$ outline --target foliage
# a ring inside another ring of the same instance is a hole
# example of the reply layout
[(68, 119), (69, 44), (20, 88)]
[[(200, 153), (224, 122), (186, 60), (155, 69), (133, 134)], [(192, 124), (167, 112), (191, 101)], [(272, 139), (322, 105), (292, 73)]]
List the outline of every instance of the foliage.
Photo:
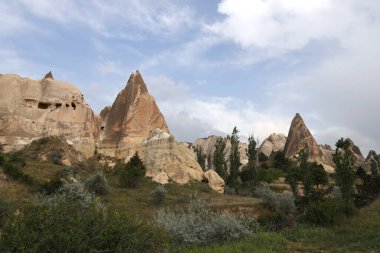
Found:
[(351, 148), (350, 150), (351, 145), (351, 141), (349, 139), (345, 139), (341, 138), (336, 144), (336, 150), (334, 155), (333, 153), (333, 160), (336, 166), (335, 174), (337, 187), (340, 187), (342, 194), (342, 198), (347, 202), (352, 201), (354, 193), (354, 184), (355, 180), (354, 163), (353, 154)]
[(355, 197), (354, 202), (356, 206), (361, 207), (368, 205), (378, 197), (380, 196), (380, 176), (368, 176), (365, 181), (364, 179), (363, 184), (357, 186), (358, 192), (358, 193)]
[(371, 175), (375, 176), (378, 175), (379, 170), (379, 166), (378, 161), (374, 160), (376, 159), (371, 159)]
[(5, 219), (11, 214), (13, 208), (11, 203), (8, 201), (1, 199), (0, 200), (0, 226), (1, 228), (4, 224)]
[(328, 177), (327, 173), (323, 167), (322, 165), (319, 165), (315, 163), (313, 163), (309, 166), (311, 166), (311, 172), (312, 180), (312, 184), (317, 186), (317, 188), (321, 185), (327, 185), (328, 183)]
[(277, 180), (281, 177), (282, 173), (282, 171), (281, 170), (272, 168), (273, 169), (262, 170), (262, 172), (258, 174), (260, 174), (262, 175), (258, 177), (260, 181), (261, 180), (264, 181), (268, 183), (272, 183), (273, 181)]
[(4, 157), (2, 153), (0, 153), (0, 166), (2, 166), (5, 161)]
[(204, 171), (208, 170), (206, 168), (206, 155), (204, 155), (202, 151), (202, 147), (200, 146), (196, 146), (195, 149), (197, 160), (197, 161), (201, 167), (203, 171)]
[(276, 193), (270, 189), (269, 185), (266, 183), (261, 183), (261, 185), (256, 189), (255, 194), (263, 200), (264, 204), (265, 205), (273, 210), (278, 210), (284, 213), (289, 213), (295, 211), (294, 197), (292, 193), (285, 191), (281, 193)]
[(106, 178), (104, 173), (100, 172), (97, 173), (89, 177), (85, 182), (86, 189), (90, 192), (92, 192), (98, 195), (103, 195), (107, 194), (110, 190), (110, 186), (109, 186), (107, 178)]
[(228, 213), (217, 213), (206, 206), (205, 203), (198, 201), (191, 202), (187, 211), (182, 210), (175, 212), (168, 210), (159, 210), (156, 216), (156, 222), (158, 226), (163, 228), (169, 235), (174, 244), (197, 245), (207, 245), (235, 240), (242, 238), (255, 232), (257, 228), (256, 222), (247, 217), (242, 215), (238, 216)]
[(61, 149), (53, 149), (49, 154), (49, 160), (55, 164), (60, 165), (62, 165), (63, 154), (64, 150), (60, 148)]
[(342, 221), (344, 217), (348, 217), (353, 215), (357, 212), (356, 208), (352, 203), (348, 203), (340, 199), (328, 199), (323, 202), (315, 202), (310, 204), (306, 210), (305, 216), (303, 218), (305, 222), (310, 223), (316, 225), (323, 226), (336, 224)]
[(278, 168), (282, 169), (286, 171), (290, 165), (291, 164), (290, 160), (286, 158), (284, 152), (280, 151), (279, 151), (274, 154), (274, 165), (277, 169)]
[(213, 162), (215, 169), (215, 170), (222, 179), (223, 177), (223, 180), (226, 180), (227, 176), (227, 164), (224, 157), (224, 152), (226, 144), (224, 139), (222, 137), (218, 137), (218, 138), (215, 145), (214, 158)]
[(62, 186), (63, 185), (63, 181), (59, 178), (53, 178), (55, 179), (51, 180), (45, 182), (41, 184), (39, 188), (39, 192), (44, 193), (42, 194), (50, 195), (54, 193), (59, 190)]
[(9, 162), (15, 164), (20, 165), (18, 166), (24, 167), (26, 165), (25, 158), (21, 151), (16, 151), (18, 152), (14, 152), (10, 154), (9, 158)]
[(227, 184), (232, 187), (236, 189), (237, 189), (238, 186), (239, 168), (241, 164), (240, 162), (239, 143), (239, 139), (238, 132), (239, 134), (238, 128), (234, 127), (231, 137), (231, 144), (230, 165), (230, 172), (229, 176), (227, 180)]
[(154, 203), (158, 205), (159, 204), (163, 203), (166, 197), (167, 192), (164, 187), (163, 185), (158, 185), (150, 194), (150, 195)]
[(259, 182), (258, 173), (257, 174), (258, 166), (258, 162), (256, 145), (256, 141), (254, 140), (254, 136), (249, 136), (248, 141), (248, 146), (247, 153), (248, 161), (247, 168), (245, 172), (244, 171), (245, 175), (241, 176), (242, 181), (251, 181), (253, 187)]
[(135, 154), (125, 166), (121, 173), (120, 182), (121, 186), (126, 187), (135, 187), (140, 183), (141, 179), (145, 177), (145, 167), (137, 152)]
[(36, 205), (32, 205), (22, 208), (18, 214), (12, 215), (3, 228), (0, 240), (0, 252), (7, 252), (110, 252), (163, 252), (167, 245), (166, 241), (161, 232), (149, 225), (144, 225), (139, 221), (127, 219), (124, 215), (107, 212), (105, 208), (94, 198), (92, 194), (85, 192), (83, 187), (78, 185), (64, 185), (65, 189), (50, 196), (41, 196)]
[(297, 197), (298, 197), (298, 185), (301, 180), (302, 180), (302, 173), (300, 167), (296, 166), (294, 166), (289, 169), (286, 177), (285, 180), (290, 186), (294, 196)]
[(31, 184), (33, 183), (33, 179), (27, 174), (26, 174), (19, 168), (17, 164), (15, 165), (9, 162), (5, 162), (2, 167), (5, 174), (15, 180), (22, 182), (22, 183)]

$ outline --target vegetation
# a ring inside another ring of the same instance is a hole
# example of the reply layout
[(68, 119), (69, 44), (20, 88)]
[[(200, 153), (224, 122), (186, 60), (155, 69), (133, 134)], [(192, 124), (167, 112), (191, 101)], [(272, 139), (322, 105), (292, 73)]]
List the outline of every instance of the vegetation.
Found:
[(180, 245), (207, 245), (241, 239), (242, 238), (255, 232), (257, 228), (256, 224), (249, 218), (243, 215), (239, 216), (226, 213), (221, 214), (213, 211), (207, 207), (205, 203), (197, 201), (194, 201), (190, 203), (188, 210), (171, 211), (169, 210), (160, 210), (156, 216), (156, 223), (168, 233), (173, 244)]
[(225, 160), (224, 155), (225, 145), (226, 147), (225, 141), (222, 137), (218, 137), (218, 138), (215, 145), (214, 158), (213, 162), (215, 170), (221, 178), (223, 178), (226, 182), (227, 174), (227, 164)]
[(145, 176), (145, 167), (137, 152), (135, 154), (130, 160), (124, 167), (122, 170), (120, 180), (120, 184), (124, 187), (136, 187), (139, 183)]
[(349, 139), (345, 139), (341, 138), (336, 144), (336, 150), (333, 156), (333, 160), (336, 166), (335, 175), (336, 173), (336, 182), (337, 186), (341, 189), (342, 197), (347, 203), (353, 201), (355, 179), (354, 162), (352, 150), (350, 149), (351, 145), (351, 141)]
[(248, 163), (246, 170), (247, 170), (245, 178), (245, 181), (251, 181), (251, 185), (252, 187), (256, 186), (259, 180), (258, 173), (258, 165), (257, 156), (256, 141), (254, 140), (254, 136), (249, 136), (248, 141), (248, 147), (247, 151)]
[(235, 126), (232, 133), (232, 134), (230, 138), (231, 142), (230, 166), (230, 172), (227, 180), (227, 184), (231, 187), (237, 190), (239, 182), (238, 183), (239, 172), (239, 168), (241, 164), (240, 161), (239, 142), (239, 138), (238, 134), (239, 132)]
[(159, 185), (150, 193), (152, 199), (154, 203), (158, 205), (159, 204), (163, 203), (166, 197), (167, 192), (164, 187), (165, 186)]
[(84, 186), (78, 183), (72, 184), (66, 183), (60, 191), (55, 194), (48, 196), (41, 196), (35, 205), (26, 206), (16, 215), (12, 215), (3, 228), (0, 240), (0, 252), (137, 252), (162, 252), (166, 247), (166, 241), (164, 236), (152, 226), (144, 225), (138, 221), (129, 220), (122, 214), (108, 212), (104, 206), (91, 194), (84, 190)]
[(207, 170), (206, 165), (206, 155), (203, 154), (202, 147), (200, 146), (196, 146), (195, 150), (197, 159), (197, 161), (201, 167), (203, 171), (206, 171)]
[(98, 195), (103, 195), (107, 194), (110, 190), (110, 186), (109, 186), (107, 178), (106, 178), (104, 173), (100, 172), (97, 173), (89, 177), (85, 182), (86, 189), (90, 192), (94, 193)]

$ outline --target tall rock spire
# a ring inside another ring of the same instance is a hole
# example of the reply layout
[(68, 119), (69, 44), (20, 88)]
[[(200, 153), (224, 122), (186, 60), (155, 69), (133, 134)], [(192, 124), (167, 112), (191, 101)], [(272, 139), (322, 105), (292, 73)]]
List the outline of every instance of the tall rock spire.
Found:
[(153, 97), (149, 93), (146, 85), (139, 71), (137, 71), (132, 73), (125, 88), (119, 93), (111, 108), (108, 111), (106, 117), (102, 117), (103, 125), (102, 123), (104, 134), (103, 144), (110, 145), (115, 145), (119, 147), (131, 145), (136, 143), (140, 143), (149, 136), (150, 132), (157, 128), (158, 128), (166, 132), (169, 132), (166, 122)]
[(298, 112), (293, 119), (290, 127), (287, 139), (285, 144), (284, 151), (285, 157), (289, 158), (293, 157), (297, 154), (302, 150), (309, 151), (309, 159), (317, 161), (323, 161), (323, 155), (319, 149), (318, 145), (311, 133), (305, 124), (302, 118)]

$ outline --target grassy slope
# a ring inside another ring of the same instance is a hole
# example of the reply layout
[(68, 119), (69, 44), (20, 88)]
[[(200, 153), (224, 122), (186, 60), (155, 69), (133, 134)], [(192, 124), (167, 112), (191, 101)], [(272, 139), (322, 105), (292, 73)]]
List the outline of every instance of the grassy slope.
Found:
[(296, 227), (291, 230), (280, 233), (272, 232), (261, 233), (257, 236), (250, 237), (238, 242), (202, 248), (197, 248), (183, 251), (183, 253), (232, 253), (255, 252), (380, 252), (380, 198), (367, 207), (362, 209), (359, 215), (351, 219), (347, 220), (340, 225), (328, 228), (300, 226)]

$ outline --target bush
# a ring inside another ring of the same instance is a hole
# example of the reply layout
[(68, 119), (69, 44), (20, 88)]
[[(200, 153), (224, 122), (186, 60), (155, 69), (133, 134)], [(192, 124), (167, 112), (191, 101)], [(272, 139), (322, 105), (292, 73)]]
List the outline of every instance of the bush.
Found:
[(139, 157), (138, 153), (136, 152), (135, 154), (130, 160), (124, 167), (121, 172), (120, 181), (121, 186), (126, 187), (136, 187), (139, 183), (141, 179), (145, 177), (145, 166), (144, 166), (142, 161)]
[(310, 204), (306, 210), (303, 220), (308, 223), (321, 226), (326, 226), (336, 224), (342, 221), (343, 217), (353, 216), (357, 211), (356, 207), (351, 203), (347, 203), (341, 199), (329, 199), (323, 202), (315, 202)]
[(2, 231), (0, 238), (0, 252), (98, 252), (163, 252), (167, 246), (166, 236), (156, 229), (147, 222), (142, 223), (140, 220), (130, 220), (123, 215), (118, 213), (110, 213), (94, 198), (92, 194), (85, 192), (80, 184), (65, 184), (62, 190), (50, 196), (40, 196), (36, 205), (28, 206), (20, 210), (19, 214), (13, 215), (6, 223)]
[(167, 191), (165, 190), (164, 186), (160, 185), (159, 184), (150, 194), (152, 199), (155, 204), (160, 204), (165, 200)]
[(198, 202), (191, 202), (188, 211), (181, 210), (176, 212), (172, 212), (168, 210), (160, 210), (156, 216), (156, 221), (157, 225), (165, 230), (169, 235), (173, 243), (177, 245), (183, 244), (188, 245), (209, 245), (215, 243), (224, 243), (228, 241), (237, 240), (257, 231), (257, 224), (251, 219), (243, 215), (239, 216), (227, 213), (222, 214), (212, 211), (202, 202), (196, 201)]
[(64, 151), (61, 149), (56, 149), (52, 150), (49, 154), (49, 160), (55, 164), (60, 165), (62, 165), (63, 153)]
[(272, 183), (274, 181), (279, 179), (280, 176), (281, 178), (282, 172), (282, 171), (278, 169), (267, 169), (269, 170), (264, 170), (263, 182), (264, 181), (268, 183)]
[(56, 178), (56, 179), (51, 180), (43, 183), (44, 184), (41, 184), (39, 188), (39, 192), (44, 193), (42, 194), (50, 195), (54, 193), (60, 189), (62, 187), (63, 183), (61, 179)]
[(276, 211), (267, 211), (259, 215), (258, 220), (259, 224), (265, 228), (267, 230), (272, 231), (276, 231), (284, 228), (293, 224), (294, 220), (294, 218), (293, 214), (285, 214), (285, 213), (278, 210), (274, 210)]
[(16, 165), (14, 165), (8, 162), (7, 162), (3, 164), (3, 170), (5, 174), (9, 176), (13, 179), (27, 184), (32, 184), (33, 182), (32, 178), (28, 175), (22, 172), (22, 170)]
[(110, 190), (110, 188), (108, 182), (108, 181), (103, 173), (98, 172), (97, 174), (91, 176), (85, 181), (85, 185), (87, 190), (94, 193), (98, 195), (103, 195), (107, 194)]
[(267, 183), (263, 183), (256, 189), (255, 194), (263, 200), (265, 206), (266, 206), (273, 210), (278, 210), (285, 213), (290, 213), (294, 211), (295, 210), (294, 197), (292, 193), (290, 192), (285, 191), (281, 193), (276, 193), (270, 189), (269, 185)]
[(10, 215), (12, 210), (12, 206), (11, 203), (2, 199), (0, 199), (0, 226), (1, 228), (4, 224), (5, 219)]
[(9, 157), (9, 162), (12, 163), (17, 164), (23, 167), (24, 167), (26, 163), (25, 162), (25, 158), (21, 152), (22, 151), (16, 151), (18, 152), (11, 153)]
[(2, 166), (5, 160), (3, 154), (0, 153), (0, 166)]

